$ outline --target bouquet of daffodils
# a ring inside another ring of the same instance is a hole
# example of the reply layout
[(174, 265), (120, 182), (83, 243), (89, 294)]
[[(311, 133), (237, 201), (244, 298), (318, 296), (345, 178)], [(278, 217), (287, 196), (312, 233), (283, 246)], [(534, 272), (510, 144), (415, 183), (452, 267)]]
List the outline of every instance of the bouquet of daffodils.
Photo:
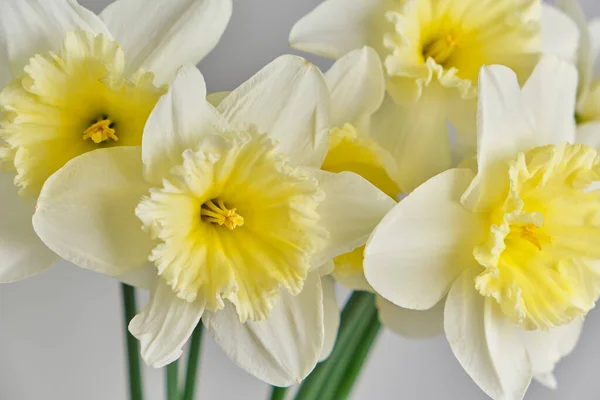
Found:
[[(382, 325), (411, 339), (445, 334), (452, 351), (473, 382), (493, 400), (522, 400), (532, 379), (555, 388), (554, 365), (575, 347), (584, 319), (600, 295), (600, 86), (594, 81), (594, 62), (600, 48), (600, 22), (587, 22), (577, 0), (561, 0), (556, 7), (537, 0), (327, 0), (295, 24), (288, 41), (295, 49), (338, 60), (325, 73), (301, 57), (283, 54), (231, 92), (207, 93), (205, 79), (195, 65), (216, 46), (236, 5), (230, 0), (116, 0), (98, 16), (72, 0), (2, 0), (0, 7), (0, 282), (9, 283), (39, 274), (61, 259), (122, 281), (127, 342), (131, 400), (144, 399), (140, 360), (154, 368), (167, 367), (167, 400), (193, 400), (204, 329), (238, 366), (273, 387), (271, 399), (330, 400), (347, 399)], [(177, 362), (189, 340), (185, 385), (179, 386)], [(342, 311), (336, 302), (335, 282), (353, 290)], [(150, 291), (150, 302), (137, 310), (136, 289)]]

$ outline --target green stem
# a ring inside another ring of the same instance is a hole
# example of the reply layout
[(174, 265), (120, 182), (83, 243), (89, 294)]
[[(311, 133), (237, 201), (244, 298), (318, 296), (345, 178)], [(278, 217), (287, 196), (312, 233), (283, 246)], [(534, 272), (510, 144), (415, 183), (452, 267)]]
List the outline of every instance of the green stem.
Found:
[(357, 351), (362, 345), (364, 338), (368, 332), (373, 320), (377, 318), (377, 310), (372, 302), (372, 307), (368, 310), (368, 314), (364, 315), (363, 324), (360, 330), (356, 330), (352, 338), (343, 349), (341, 356), (337, 360), (335, 364), (335, 368), (332, 368), (327, 377), (327, 385), (324, 386), (319, 394), (319, 400), (340, 400), (336, 397), (335, 397), (338, 387), (344, 379), (350, 366), (354, 361), (357, 355)]
[(166, 387), (167, 395), (167, 400), (178, 400), (179, 395), (178, 380), (178, 361), (174, 361), (166, 367), (166, 373), (167, 389)]
[(187, 369), (185, 388), (183, 398), (183, 400), (193, 400), (196, 387), (196, 382), (198, 371), (200, 356), (203, 333), (203, 326), (201, 321), (197, 326), (192, 335), (190, 345)]
[(136, 305), (135, 288), (125, 284), (121, 284), (123, 305), (123, 310), (126, 338), (126, 343), (128, 358), (129, 386), (130, 392), (130, 400), (142, 400), (143, 396), (141, 368), (138, 343), (128, 330), (128, 325), (131, 320), (137, 313)]
[(352, 349), (356, 341), (360, 340), (363, 332), (367, 327), (374, 309), (374, 294), (363, 292), (354, 292), (344, 308), (342, 314), (340, 328), (336, 342), (332, 353), (327, 360), (319, 364), (311, 374), (305, 380), (295, 398), (297, 400), (322, 400), (321, 393), (324, 387), (329, 386), (329, 376), (333, 370), (338, 370), (339, 366), (339, 362), (343, 359), (348, 349)]
[(330, 398), (337, 400), (343, 400), (348, 398), (367, 358), (371, 349), (375, 342), (381, 329), (381, 324), (376, 312), (370, 323), (359, 344), (352, 353), (353, 355), (353, 359), (347, 367), (337, 388), (337, 392)]
[(271, 392), (271, 396), (270, 399), (273, 400), (283, 400), (285, 399), (288, 388), (284, 387), (273, 387)]

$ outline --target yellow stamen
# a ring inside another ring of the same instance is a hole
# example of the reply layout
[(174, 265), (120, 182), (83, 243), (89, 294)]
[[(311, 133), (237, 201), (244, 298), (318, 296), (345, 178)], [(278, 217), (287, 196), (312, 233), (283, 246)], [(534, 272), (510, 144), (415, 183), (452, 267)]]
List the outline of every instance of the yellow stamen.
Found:
[(94, 143), (99, 144), (110, 139), (117, 141), (119, 140), (115, 133), (117, 132), (110, 127), (112, 123), (112, 121), (108, 119), (104, 119), (89, 127), (89, 128), (85, 130), (83, 138), (84, 140), (91, 139)]
[(244, 224), (244, 218), (236, 213), (236, 208), (228, 209), (222, 200), (218, 200), (216, 205), (213, 200), (209, 200), (202, 205), (201, 210), (201, 215), (203, 220), (212, 223), (220, 225), (218, 226), (225, 225), (230, 230), (234, 230), (235, 228)]
[(457, 34), (452, 33), (448, 33), (445, 37), (438, 38), (423, 46), (423, 55), (424, 59), (433, 58), (438, 64), (442, 65), (448, 61), (454, 52), (460, 45), (460, 40)]
[(517, 236), (532, 243), (538, 250), (542, 250), (543, 245), (552, 244), (554, 238), (540, 231), (540, 229), (536, 225), (530, 224), (519, 226), (519, 228), (513, 233)]

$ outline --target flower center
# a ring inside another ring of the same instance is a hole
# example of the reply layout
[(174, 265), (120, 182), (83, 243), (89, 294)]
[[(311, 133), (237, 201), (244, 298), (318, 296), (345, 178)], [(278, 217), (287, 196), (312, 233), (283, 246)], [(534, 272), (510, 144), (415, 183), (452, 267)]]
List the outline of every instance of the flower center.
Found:
[(313, 255), (323, 246), (327, 233), (319, 224), (318, 204), (323, 200), (323, 194), (310, 170), (304, 170), (288, 164), (286, 157), (278, 151), (276, 142), (250, 127), (248, 132), (232, 132), (203, 136), (194, 150), (183, 151), (183, 164), (173, 168), (170, 175), (165, 178), (163, 187), (152, 189), (137, 207), (136, 214), (146, 227), (160, 242), (152, 252), (151, 259), (156, 265), (161, 277), (179, 297), (187, 301), (204, 301), (207, 310), (213, 312), (223, 308), (225, 299), (235, 305), (240, 321), (267, 319), (283, 288), (294, 295), (300, 292), (306, 279)]
[[(20, 188), (20, 194), (26, 197), (36, 197), (47, 178), (73, 158), (102, 146), (139, 146), (147, 118), (165, 89), (154, 87), (152, 73), (139, 71), (131, 75), (126, 74), (123, 51), (119, 44), (103, 35), (96, 35), (80, 30), (66, 33), (61, 49), (56, 53), (31, 54), (29, 63), (24, 69), (22, 74), (0, 92), (0, 142), (6, 143), (11, 162), (17, 173), (15, 182)], [(113, 122), (118, 121), (118, 136)], [(18, 154), (27, 156), (14, 157)]]
[(218, 200), (210, 200), (204, 203), (201, 208), (201, 216), (202, 220), (219, 226), (224, 225), (230, 230), (233, 231), (236, 227), (244, 225), (244, 218), (236, 213), (236, 208), (228, 209), (222, 200), (216, 199)]
[(523, 224), (515, 226), (511, 226), (511, 231), (507, 236), (506, 240), (517, 240), (521, 239), (526, 241), (532, 244), (536, 248), (541, 251), (545, 245), (551, 245), (553, 241), (553, 238), (547, 234), (541, 231), (541, 229), (534, 224), (530, 223), (528, 224)]
[(423, 56), (426, 61), (430, 57), (435, 60), (438, 65), (443, 65), (450, 59), (454, 52), (460, 45), (460, 38), (458, 34), (454, 33), (449, 33), (431, 41), (423, 46)]
[(600, 180), (600, 158), (594, 149), (586, 146), (566, 144), (560, 147), (550, 146), (535, 148), (526, 153), (521, 153), (515, 161), (509, 163), (509, 188), (505, 202), (490, 214), (490, 234), (488, 240), (474, 249), (474, 257), (485, 269), (476, 279), (475, 284), (481, 295), (495, 298), (506, 316), (515, 324), (525, 329), (540, 329), (545, 330), (568, 323), (575, 318), (585, 315), (594, 305), (600, 293), (600, 273), (594, 265), (600, 254), (600, 190), (589, 190), (590, 183)]
[(479, 72), (483, 65), (502, 64), (516, 71), (523, 80), (528, 76), (537, 62), (536, 54), (539, 50), (540, 31), (539, 0), (496, 0), (492, 6), (482, 6), (481, 0), (459, 0), (460, 5), (448, 6), (448, 1), (412, 1), (388, 2), (389, 6), (385, 8), (384, 15), (389, 24), (380, 28), (383, 33), (381, 50), (388, 79), (388, 93), (401, 104), (411, 98), (416, 99), (421, 96), (425, 87), (438, 84), (449, 90), (457, 90), (460, 98), (475, 98)]
[(112, 127), (114, 125), (110, 119), (104, 119), (95, 123), (85, 130), (83, 138), (84, 140), (91, 139), (94, 143), (99, 144), (110, 139), (117, 141), (120, 139), (116, 136), (116, 131)]

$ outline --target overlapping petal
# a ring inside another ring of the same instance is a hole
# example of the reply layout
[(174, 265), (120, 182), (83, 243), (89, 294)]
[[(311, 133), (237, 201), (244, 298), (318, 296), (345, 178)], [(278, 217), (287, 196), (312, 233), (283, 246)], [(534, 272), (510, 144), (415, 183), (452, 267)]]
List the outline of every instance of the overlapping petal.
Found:
[(149, 2), (144, 0), (117, 0), (111, 4), (101, 13), (101, 17), (115, 38), (125, 50), (128, 72), (132, 73), (142, 68), (153, 72), (158, 83), (167, 83), (173, 79), (179, 67), (186, 64), (196, 65), (214, 48), (224, 32), (232, 13), (232, 0), (162, 0)]
[(443, 317), (445, 301), (443, 300), (430, 309), (421, 311), (413, 310), (400, 307), (378, 296), (377, 301), (377, 306), (381, 323), (388, 328), (398, 334), (408, 338), (427, 338), (436, 336), (443, 333)]
[(0, 210), (0, 258), (0, 282), (4, 283), (16, 281), (35, 275), (44, 271), (60, 259), (42, 243), (35, 233), (31, 221), (35, 208), (35, 201), (21, 198), (18, 194), (18, 188), (13, 184), (14, 174), (0, 172), (0, 199), (2, 206)]
[(289, 386), (302, 380), (310, 373), (320, 358), (324, 340), (323, 292), (319, 271), (313, 271), (309, 275), (302, 291), (298, 296), (293, 296), (282, 290), (280, 299), (267, 320), (258, 322), (251, 321), (241, 324), (233, 305), (227, 304), (225, 308), (215, 313), (205, 313), (203, 321), (217, 343), (236, 364), (258, 378), (270, 384), (278, 386)]
[(5, 0), (0, 5), (0, 38), (7, 53), (9, 64), (1, 66), (4, 68), (9, 67), (14, 78), (22, 75), (24, 67), (35, 54), (58, 50), (63, 42), (66, 32), (79, 28), (83, 30), (111, 37), (104, 24), (95, 14), (81, 6), (74, 0)]
[(146, 363), (155, 368), (163, 367), (178, 359), (182, 353), (182, 348), (189, 338), (200, 320), (204, 311), (204, 305), (200, 301), (188, 302), (177, 297), (170, 287), (161, 280), (157, 284), (149, 302), (143, 310), (131, 320), (128, 331), (140, 341), (142, 357)]
[(341, 127), (347, 123), (360, 126), (366, 123), (371, 116), (378, 110), (382, 103), (385, 95), (385, 82), (383, 68), (378, 54), (371, 48), (365, 47), (349, 53), (334, 64), (325, 75), (327, 83), (331, 96), (331, 125)]
[(261, 131), (280, 141), (280, 150), (289, 155), (293, 163), (307, 166), (320, 167), (325, 157), (328, 148), (329, 116), (329, 96), (324, 77), (317, 67), (300, 57), (287, 55), (280, 57), (265, 67), (249, 80), (236, 89), (220, 103), (218, 109), (232, 125), (240, 124), (244, 125), (253, 124)]
[(36, 232), (47, 246), (63, 258), (81, 267), (110, 275), (120, 275), (147, 265), (147, 260), (153, 245), (148, 234), (142, 231), (142, 225), (135, 215), (135, 207), (141, 198), (149, 189), (143, 178), (140, 147), (118, 147), (89, 152), (72, 160), (51, 177), (47, 181), (39, 197), (36, 212), (33, 218), (33, 224)]
[(452, 283), (465, 269), (476, 264), (471, 252), (482, 236), (484, 222), (476, 215), (465, 209), (460, 203), (460, 196), (471, 182), (474, 176), (472, 171), (465, 169), (454, 169), (445, 172), (428, 181), (403, 200), (386, 216), (373, 233), (366, 247), (364, 264), (365, 276), (371, 285), (381, 296), (399, 306), (419, 310), (425, 310), (433, 307), (446, 295)]
[(317, 211), (321, 218), (319, 223), (329, 231), (328, 246), (317, 255), (315, 264), (319, 265), (339, 255), (355, 249), (365, 244), (372, 231), (382, 219), (396, 204), (394, 200), (358, 175), (350, 172), (344, 172), (336, 174), (325, 171), (317, 171), (319, 182), (319, 186), (325, 193), (325, 200), (318, 206)]
[(371, 45), (374, 40), (373, 33), (373, 28), (377, 26), (377, 22), (383, 21), (383, 6), (387, 0), (329, 0), (323, 2), (310, 13), (304, 17), (292, 28), (289, 39), (291, 46), (297, 49), (331, 58), (340, 58), (345, 54), (366, 45)]
[(191, 65), (186, 65), (179, 70), (175, 79), (170, 86), (168, 93), (161, 98), (148, 118), (144, 132), (142, 146), (142, 156), (144, 164), (144, 175), (149, 182), (160, 184), (172, 167), (183, 163), (183, 150), (190, 149), (194, 150), (202, 136), (208, 134), (217, 134), (224, 130), (226, 125), (223, 119), (213, 106), (206, 99), (206, 86), (203, 76), (197, 68)]
[(465, 271), (452, 287), (448, 295), (444, 312), (444, 329), (449, 343), (456, 357), (465, 370), (480, 388), (493, 399), (522, 399), (531, 381), (532, 369), (525, 347), (521, 340), (518, 328), (510, 323), (500, 311), (494, 299), (482, 297), (475, 288), (474, 279), (478, 272), (476, 268)]

